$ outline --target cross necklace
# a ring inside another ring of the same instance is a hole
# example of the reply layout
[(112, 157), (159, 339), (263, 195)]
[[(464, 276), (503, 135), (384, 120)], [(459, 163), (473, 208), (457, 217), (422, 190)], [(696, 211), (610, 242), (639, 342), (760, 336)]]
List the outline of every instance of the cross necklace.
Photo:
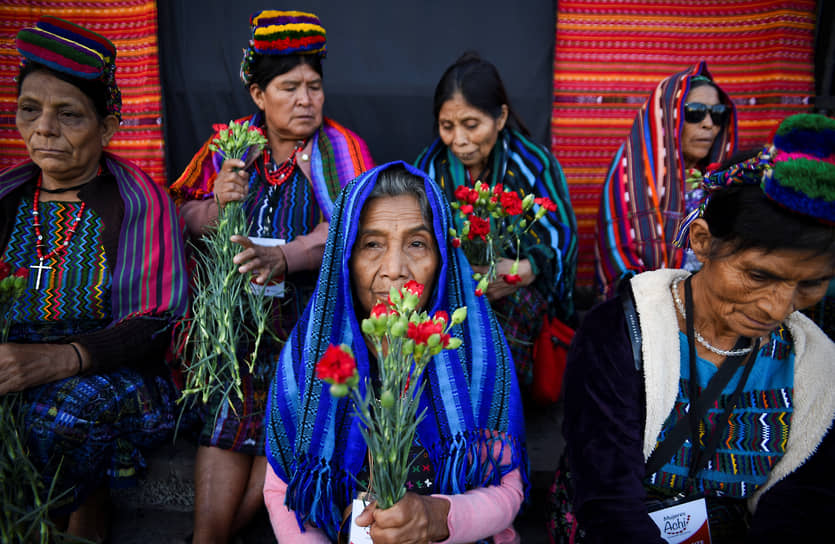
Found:
[(66, 250), (75, 232), (84, 211), (86, 204), (82, 202), (80, 208), (67, 232), (65, 239), (56, 247), (45, 255), (42, 248), (46, 245), (40, 230), (40, 222), (38, 206), (39, 198), (43, 178), (42, 173), (38, 180), (35, 192), (32, 212), (34, 228), (36, 236), (36, 248), (37, 256), (39, 261), (37, 265), (30, 266), (31, 269), (36, 271), (36, 276), (34, 290), (40, 290), (43, 278), (43, 273), (52, 269), (52, 267), (44, 264), (46, 260), (56, 257), (59, 252)]

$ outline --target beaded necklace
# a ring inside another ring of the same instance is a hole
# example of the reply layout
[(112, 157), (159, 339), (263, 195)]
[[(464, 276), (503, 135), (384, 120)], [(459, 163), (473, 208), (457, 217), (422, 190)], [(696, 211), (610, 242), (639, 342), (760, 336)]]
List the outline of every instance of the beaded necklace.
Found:
[[(36, 270), (35, 290), (40, 290), (43, 273), (51, 270), (52, 266), (45, 265), (44, 261), (55, 258), (62, 251), (66, 250), (76, 230), (87, 204), (82, 201), (80, 208), (67, 232), (65, 239), (49, 252), (44, 254), (42, 248), (46, 245), (40, 229), (39, 198), (44, 175), (40, 174), (35, 189), (32, 212), (34, 228), (37, 240), (36, 245), (37, 256), (39, 261), (37, 265), (30, 266), (31, 269)], [(101, 175), (101, 168), (100, 166), (97, 175)]]
[(268, 146), (262, 154), (263, 158), (263, 164), (265, 177), (268, 183), (273, 186), (279, 186), (287, 180), (297, 164), (297, 159), (298, 153), (307, 145), (307, 140), (300, 140), (286, 161), (276, 166), (272, 161), (270, 148)]

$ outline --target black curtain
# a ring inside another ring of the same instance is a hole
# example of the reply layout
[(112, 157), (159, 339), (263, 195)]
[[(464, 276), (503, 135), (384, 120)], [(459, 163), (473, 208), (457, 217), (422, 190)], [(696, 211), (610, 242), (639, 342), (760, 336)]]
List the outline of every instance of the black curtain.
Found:
[(377, 163), (400, 159), (411, 162), (433, 138), (432, 97), (435, 85), (447, 66), (466, 50), (475, 50), (499, 68), (514, 107), (537, 141), (549, 146), (555, 25), (555, 2), (551, 0), (521, 0), (511, 3), (504, 0), (427, 0), (420, 2), (363, 1), (355, 2), (308, 0), (297, 5), (271, 5), (251, 0), (189, 0), (159, 2), (160, 65), (164, 100), (169, 182), (175, 179), (211, 132), (211, 125), (253, 113), (254, 107), (239, 78), (240, 59), (249, 37), (248, 21), (251, 14), (262, 9), (296, 9), (317, 14), (327, 32), (328, 54), (324, 62), (325, 114), (364, 137)]

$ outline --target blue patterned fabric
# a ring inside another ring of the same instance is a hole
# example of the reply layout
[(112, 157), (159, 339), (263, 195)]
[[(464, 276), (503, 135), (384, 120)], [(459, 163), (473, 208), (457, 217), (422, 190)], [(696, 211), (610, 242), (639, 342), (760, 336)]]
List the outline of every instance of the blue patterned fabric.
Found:
[[(336, 203), (315, 293), (282, 351), (268, 400), (267, 458), (278, 476), (288, 483), (286, 504), (295, 512), (299, 523), (310, 522), (335, 538), (343, 509), (354, 497), (358, 489), (353, 475), (360, 473), (367, 451), (349, 398), (335, 399), (328, 393), (328, 385), (314, 377), (314, 367), (330, 344), (351, 344), (362, 382), (369, 376), (371, 366), (355, 308), (348, 269), (363, 206), (381, 171), (398, 163), (423, 180), (433, 216), (432, 228), (439, 245), (440, 260), (435, 287), (426, 309), (431, 314), (442, 309), (450, 313), (462, 306), (468, 307), (467, 320), (453, 331), (464, 342), (458, 350), (446, 350), (433, 358), (422, 377), (427, 382), (418, 408), (428, 413), (418, 426), (417, 439), (426, 449), (436, 471), (434, 492), (457, 494), (474, 487), (498, 484), (502, 476), (518, 467), (527, 483), (527, 461), (521, 400), (512, 360), (504, 336), (485, 298), (476, 297), (472, 271), (460, 249), (452, 249), (448, 236), (452, 216), (444, 192), (426, 174), (400, 161), (375, 168), (358, 177), (340, 193)], [(498, 465), (492, 459), (480, 460), (479, 448), (486, 445), (489, 449), (497, 439), (512, 451), (510, 464)]]
[[(748, 498), (765, 482), (773, 467), (785, 454), (793, 407), (794, 359), (791, 340), (786, 330), (781, 328), (771, 334), (769, 342), (758, 351), (757, 358), (717, 449), (708, 466), (700, 472), (695, 480), (700, 488), (693, 489), (693, 481), (686, 478), (692, 454), (691, 441), (687, 440), (671, 460), (648, 480), (651, 486), (694, 494), (702, 493), (710, 497)], [(689, 394), (690, 372), (687, 336), (680, 332), (681, 371), (678, 395), (673, 410), (664, 425), (658, 439), (659, 444), (680, 418), (685, 416), (690, 405)], [(736, 388), (743, 371), (741, 366), (724, 389), (716, 405), (710, 408), (707, 415), (711, 431), (723, 414), (728, 398)], [(713, 363), (698, 357), (697, 366), (697, 391), (702, 392), (718, 369)]]

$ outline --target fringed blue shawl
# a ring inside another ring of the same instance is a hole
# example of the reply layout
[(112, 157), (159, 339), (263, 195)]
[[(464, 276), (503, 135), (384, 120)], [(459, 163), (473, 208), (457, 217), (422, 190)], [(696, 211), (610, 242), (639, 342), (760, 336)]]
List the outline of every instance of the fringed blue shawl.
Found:
[[(422, 178), (433, 213), (432, 227), (439, 246), (440, 266), (429, 306), (429, 314), (443, 309), (450, 314), (462, 305), (468, 308), (467, 318), (453, 333), (464, 341), (460, 349), (444, 351), (434, 357), (422, 376), (426, 383), (419, 407), (428, 411), (418, 428), (418, 440), (430, 455), (436, 472), (436, 493), (457, 494), (478, 486), (498, 485), (503, 475), (519, 467), (527, 489), (527, 454), (525, 448), (523, 413), (513, 363), (504, 337), (485, 297), (476, 297), (472, 271), (460, 249), (453, 249), (449, 242), (450, 210), (445, 194), (426, 174), (400, 161), (380, 166), (361, 175), (340, 193), (335, 206), (316, 290), (282, 351), (269, 395), (266, 446), (268, 460), (278, 476), (288, 484), (286, 505), (295, 512), (300, 525), (308, 521), (335, 538), (343, 510), (358, 492), (353, 475), (359, 472), (366, 458), (366, 449), (351, 400), (332, 398), (326, 385), (315, 377), (314, 367), (330, 344), (349, 344), (353, 349), (361, 378), (369, 377), (369, 357), (355, 309), (349, 274), (349, 264), (362, 208), (381, 171), (398, 163)], [(489, 453), (496, 439), (512, 451), (510, 464), (499, 465), (495, 459), (480, 459), (480, 447), (487, 446)]]

